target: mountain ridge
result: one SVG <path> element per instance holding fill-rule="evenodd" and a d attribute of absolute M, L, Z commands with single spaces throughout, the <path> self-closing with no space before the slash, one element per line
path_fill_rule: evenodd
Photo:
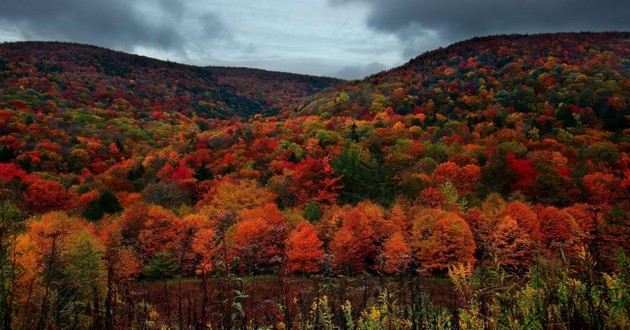
<path fill-rule="evenodd" d="M 248 117 L 257 114 L 274 114 L 298 99 L 340 82 L 338 79 L 252 69 L 223 67 L 205 67 L 171 62 L 90 45 L 62 42 L 26 42 L 0 43 L 0 59 L 5 67 L 10 64 L 17 69 L 30 67 L 22 72 L 13 72 L 5 70 L 3 82 L 6 90 L 11 90 L 11 86 L 6 86 L 8 78 L 20 78 L 20 74 L 26 77 L 33 78 L 39 76 L 44 79 L 47 74 L 63 74 L 70 75 L 77 73 L 77 77 L 65 77 L 70 80 L 90 79 L 91 83 L 96 80 L 108 84 L 113 83 L 122 95 L 138 86 L 127 84 L 126 80 L 141 81 L 149 89 L 143 92 L 150 98 L 159 98 L 167 92 L 150 86 L 153 79 L 157 84 L 164 83 L 167 87 L 183 89 L 182 94 L 190 99 L 184 108 L 187 112 L 221 118 L 236 116 Z M 83 99 L 83 105 L 89 105 L 93 99 L 99 99 L 95 97 Z M 62 76 L 57 81 L 69 86 Z M 239 79 L 224 79 L 231 76 L 238 76 Z M 207 108 L 205 103 L 216 103 Z M 9 77 L 7 72 L 14 74 Z"/>
<path fill-rule="evenodd" d="M 580 33 L 553 33 L 526 35 L 515 34 L 477 37 L 423 53 L 398 67 L 369 76 L 362 80 L 343 82 L 329 89 L 308 97 L 303 104 L 294 114 L 344 114 L 359 118 L 370 117 L 382 110 L 374 99 L 374 95 L 381 95 L 377 103 L 386 108 L 391 107 L 400 114 L 422 111 L 429 99 L 437 104 L 436 109 L 447 117 L 457 111 L 474 113 L 496 103 L 522 108 L 523 104 L 514 104 L 523 97 L 510 94 L 524 91 L 536 101 L 532 105 L 541 110 L 548 101 L 555 106 L 573 104 L 582 107 L 591 107 L 608 127 L 627 128 L 629 123 L 625 111 L 609 112 L 606 96 L 617 92 L 610 90 L 605 92 L 600 99 L 589 101 L 586 91 L 574 87 L 571 97 L 565 98 L 562 90 L 565 84 L 581 84 L 570 80 L 572 74 L 584 74 L 590 80 L 599 78 L 592 76 L 600 73 L 600 67 L 607 76 L 602 78 L 621 82 L 616 88 L 619 93 L 628 83 L 630 72 L 630 32 L 584 32 Z M 502 102 L 496 102 L 494 93 L 509 94 Z M 474 100 L 481 89 L 490 99 Z M 599 63 L 602 56 L 610 56 L 615 63 Z M 339 94 L 348 99 L 342 104 L 334 101 Z M 605 79 L 592 88 L 605 88 Z M 392 97 L 396 88 L 405 95 Z M 514 77 L 512 70 L 521 71 Z M 535 79 L 546 79 L 543 83 Z"/>

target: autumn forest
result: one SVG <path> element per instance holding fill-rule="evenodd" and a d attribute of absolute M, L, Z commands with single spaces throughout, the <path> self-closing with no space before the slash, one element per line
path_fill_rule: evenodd
<path fill-rule="evenodd" d="M 472 39 L 423 54 L 394 69 L 353 81 L 241 68 L 187 66 L 80 44 L 49 42 L 0 43 L 0 329 L 630 329 L 630 33 L 612 32 L 492 36 Z"/>

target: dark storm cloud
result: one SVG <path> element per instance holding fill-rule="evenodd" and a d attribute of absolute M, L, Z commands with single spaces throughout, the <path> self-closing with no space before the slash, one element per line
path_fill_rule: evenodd
<path fill-rule="evenodd" d="M 184 13 L 185 9 L 184 2 L 177 0 L 139 1 L 117 0 L 1 0 L 0 5 L 0 25 L 11 26 L 27 39 L 34 40 L 52 40 L 71 41 L 94 44 L 109 47 L 130 50 L 137 46 L 157 49 L 177 51 L 181 49 L 185 39 L 182 31 L 178 30 L 176 22 Z M 212 27 L 212 31 L 219 31 L 222 27 L 216 17 L 207 14 L 206 21 Z"/>
<path fill-rule="evenodd" d="M 363 3 L 371 8 L 367 20 L 368 26 L 378 31 L 394 33 L 405 43 L 409 51 L 414 48 L 425 49 L 433 43 L 441 44 L 475 36 L 506 33 L 527 33 L 569 31 L 579 31 L 626 30 L 630 29 L 630 0 L 522 0 L 518 1 L 500 0 L 330 0 L 332 4 Z"/>

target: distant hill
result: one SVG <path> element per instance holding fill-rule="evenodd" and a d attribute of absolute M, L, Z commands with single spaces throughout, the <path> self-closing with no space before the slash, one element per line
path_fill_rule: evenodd
<path fill-rule="evenodd" d="M 630 32 L 610 32 L 606 33 L 568 33 L 525 35 L 503 35 L 475 38 L 422 54 L 400 67 L 369 77 L 364 80 L 346 83 L 311 97 L 298 113 L 303 114 L 349 115 L 358 118 L 370 119 L 387 108 L 398 114 L 424 113 L 431 124 L 437 114 L 452 119 L 466 120 L 470 125 L 486 119 L 483 115 L 492 112 L 495 120 L 502 121 L 513 111 L 530 117 L 532 125 L 542 129 L 551 129 L 549 117 L 559 119 L 566 126 L 576 125 L 573 114 L 580 115 L 582 124 L 614 130 L 630 128 Z"/>
<path fill-rule="evenodd" d="M 37 108 L 54 96 L 54 102 L 65 108 L 95 107 L 105 109 L 125 103 L 139 113 L 151 112 L 159 109 L 213 118 L 248 117 L 255 114 L 273 114 L 290 105 L 297 99 L 315 93 L 340 81 L 336 79 L 240 68 L 200 67 L 168 62 L 87 45 L 55 42 L 20 42 L 0 44 L 0 106 L 17 100 L 30 103 Z"/>

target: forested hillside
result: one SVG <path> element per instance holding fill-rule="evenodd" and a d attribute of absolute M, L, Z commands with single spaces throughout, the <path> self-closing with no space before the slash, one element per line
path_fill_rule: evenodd
<path fill-rule="evenodd" d="M 106 328 L 165 322 L 134 288 L 134 282 L 191 277 L 201 279 L 199 301 L 189 302 L 188 324 L 250 324 L 241 303 L 245 298 L 231 276 L 271 274 L 281 276 L 388 275 L 401 279 L 449 275 L 459 294 L 458 311 L 437 310 L 417 300 L 392 311 L 388 295 L 379 300 L 379 312 L 399 318 L 396 329 L 450 327 L 451 321 L 466 329 L 491 328 L 554 328 L 555 324 L 608 325 L 611 330 L 629 326 L 627 260 L 630 232 L 630 33 L 581 33 L 477 38 L 424 54 L 401 67 L 354 82 L 241 69 L 190 67 L 78 45 L 47 43 L 4 44 L 0 48 L 0 164 L 2 259 L 5 314 L 32 329 L 72 321 Z M 286 290 L 271 321 L 289 323 L 302 310 L 301 323 L 324 329 L 320 315 L 337 314 L 333 323 L 341 323 L 343 315 L 369 321 L 377 309 L 360 306 L 321 311 L 329 303 L 320 296 L 309 315 L 310 301 L 297 303 L 300 294 Z M 216 300 L 228 319 L 210 317 L 207 277 L 227 278 Z M 421 303 L 428 321 L 421 327 L 416 314 Z"/>
<path fill-rule="evenodd" d="M 87 45 L 50 42 L 21 42 L 0 44 L 0 69 L 2 80 L 2 102 L 20 101 L 38 111 L 55 111 L 55 106 L 65 109 L 89 109 L 106 110 L 124 107 L 140 116 L 150 116 L 152 112 L 175 112 L 188 116 L 196 115 L 211 118 L 247 117 L 256 114 L 268 114 L 275 113 L 304 97 L 337 83 L 337 79 L 290 74 L 243 68 L 199 67 L 161 61 Z"/>

